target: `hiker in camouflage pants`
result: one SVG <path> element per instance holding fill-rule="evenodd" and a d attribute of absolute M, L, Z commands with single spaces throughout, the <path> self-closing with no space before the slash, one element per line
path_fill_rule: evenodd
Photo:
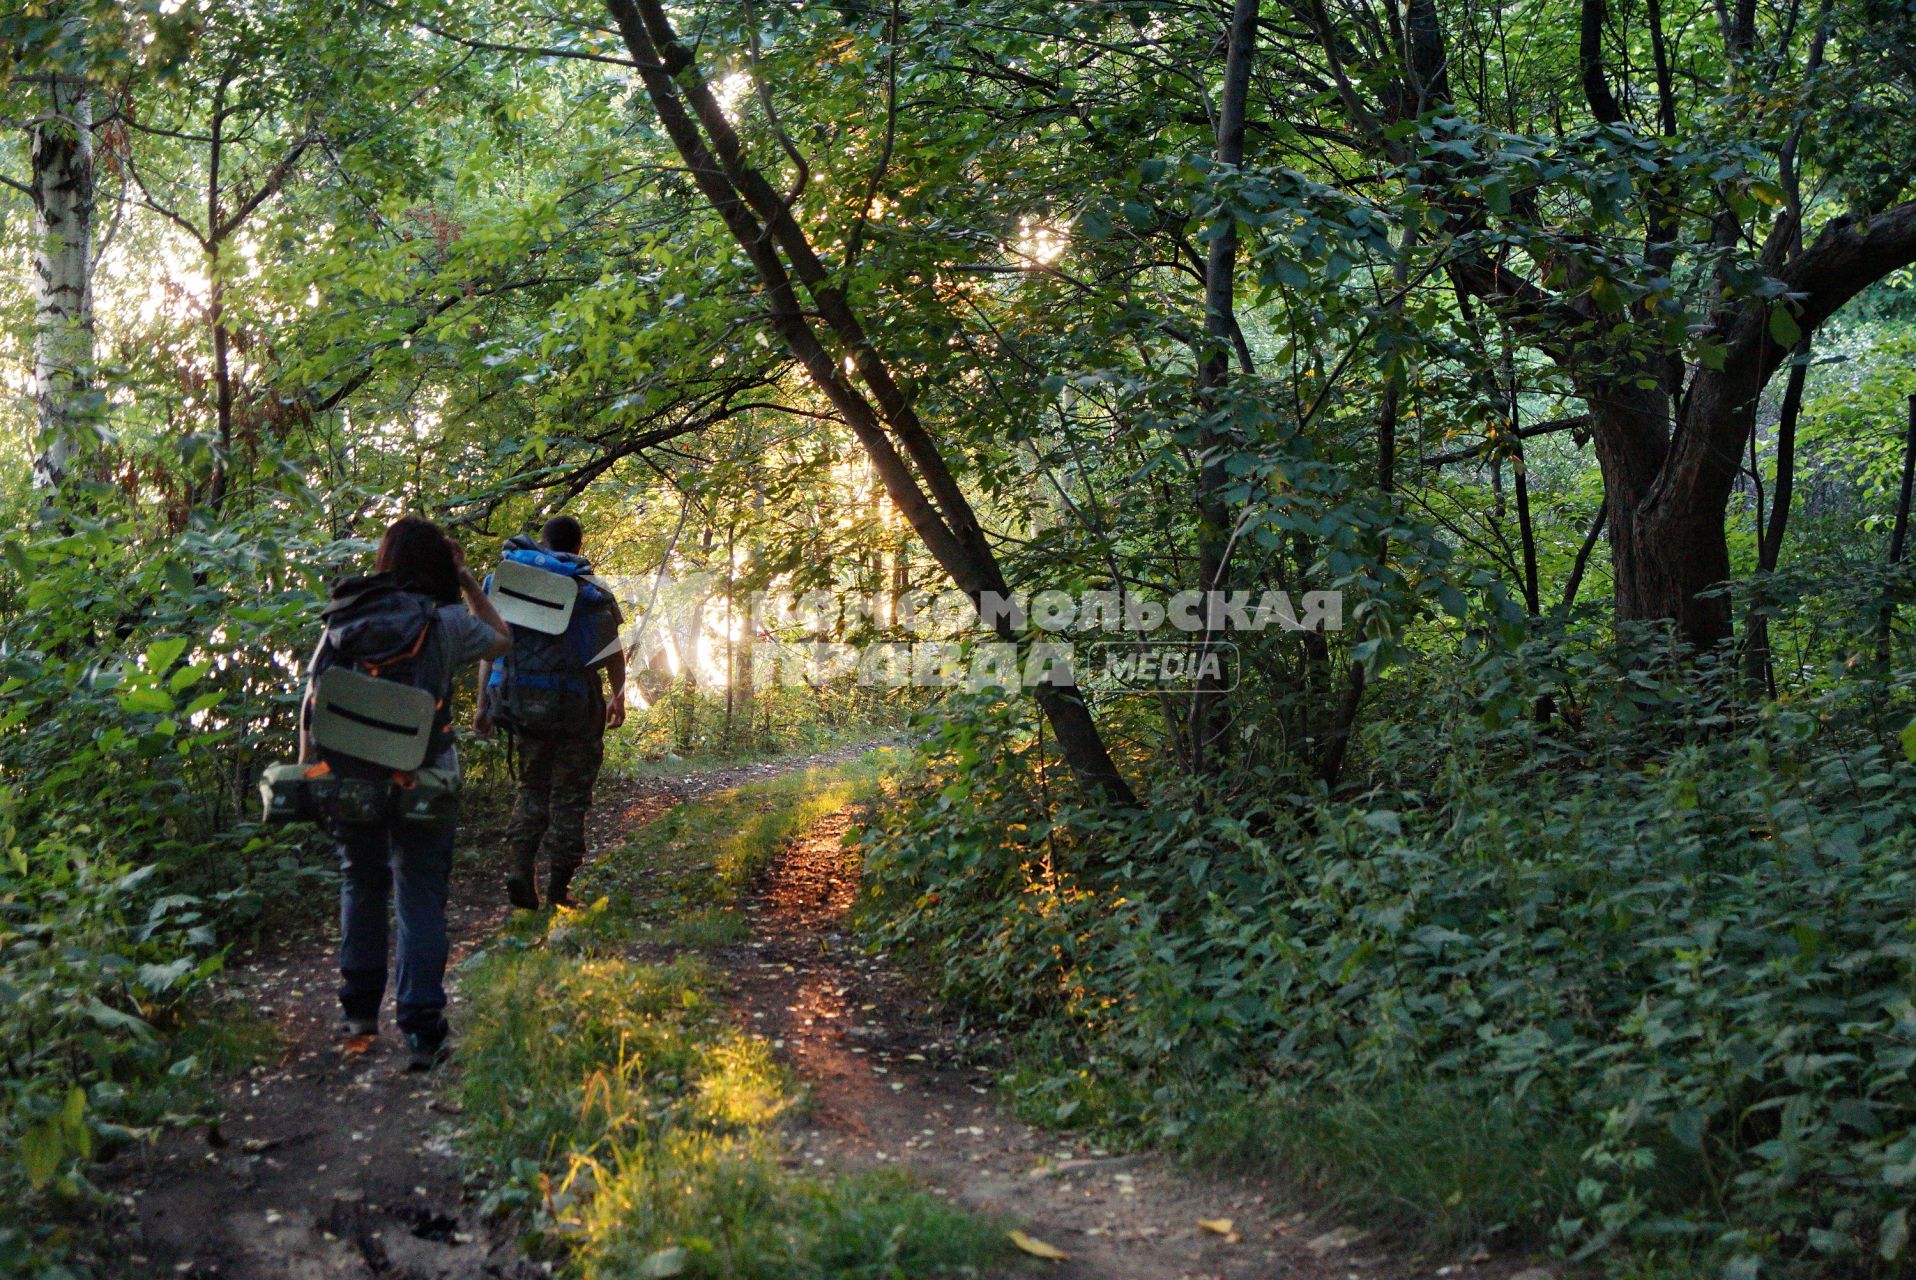
<path fill-rule="evenodd" d="M 512 905 L 530 910 L 540 905 L 535 886 L 539 850 L 543 842 L 548 864 L 545 899 L 554 906 L 570 906 L 568 891 L 573 876 L 586 857 L 584 823 L 603 758 L 604 730 L 621 726 L 626 716 L 626 662 L 617 646 L 603 664 L 582 672 L 590 696 L 577 721 L 560 730 L 516 734 L 520 761 L 519 789 L 507 834 L 509 854 L 507 892 Z M 580 523 L 568 516 L 557 516 L 546 522 L 540 541 L 547 550 L 577 558 L 582 542 Z M 476 731 L 484 737 L 493 731 L 490 662 L 480 672 Z M 614 637 L 621 620 L 617 605 L 608 598 L 603 606 Z M 609 702 L 598 675 L 605 671 L 611 692 Z"/>
<path fill-rule="evenodd" d="M 536 862 L 542 839 L 549 864 L 546 899 L 563 905 L 571 878 L 586 857 L 584 822 L 603 757 L 603 733 L 586 732 L 566 737 L 525 737 L 520 740 L 520 786 L 507 833 L 510 874 L 528 884 L 536 883 Z"/>

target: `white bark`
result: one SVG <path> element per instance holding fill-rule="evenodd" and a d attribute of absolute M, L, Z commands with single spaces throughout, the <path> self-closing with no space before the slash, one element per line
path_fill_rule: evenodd
<path fill-rule="evenodd" d="M 33 482 L 37 488 L 52 488 L 62 481 L 89 408 L 85 402 L 93 364 L 93 168 L 90 91 L 85 76 L 54 74 L 48 82 L 45 111 L 32 127 L 30 137 L 31 184 L 35 213 L 35 255 L 36 319 L 32 392 L 37 412 L 41 443 L 33 465 Z"/>

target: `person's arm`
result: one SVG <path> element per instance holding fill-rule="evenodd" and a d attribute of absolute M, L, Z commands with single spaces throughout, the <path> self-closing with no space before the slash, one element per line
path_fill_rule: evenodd
<path fill-rule="evenodd" d="M 312 684 L 310 678 L 300 703 L 297 740 L 298 744 L 297 762 L 302 765 L 314 763 L 317 758 L 317 749 L 312 737 L 310 726 L 310 718 L 313 696 Z"/>
<path fill-rule="evenodd" d="M 605 724 L 607 728 L 618 728 L 624 723 L 626 716 L 627 661 L 622 646 L 605 664 L 611 687 L 610 699 L 606 708 Z"/>
<path fill-rule="evenodd" d="M 485 594 L 481 583 L 469 571 L 461 568 L 461 586 L 467 607 L 474 617 L 495 632 L 495 639 L 492 645 L 480 655 L 481 660 L 489 662 L 510 652 L 512 642 L 509 628 Z"/>
<path fill-rule="evenodd" d="M 495 632 L 496 640 L 492 646 L 477 656 L 486 661 L 503 656 L 511 650 L 510 630 L 484 592 L 483 584 L 466 566 L 463 549 L 455 542 L 453 547 L 459 582 L 467 607 L 474 617 Z"/>
<path fill-rule="evenodd" d="M 324 651 L 326 641 L 323 634 L 308 662 L 308 677 L 299 706 L 297 740 L 297 762 L 303 765 L 313 763 L 318 760 L 317 748 L 312 736 L 311 721 L 315 698 L 312 673 Z"/>
<path fill-rule="evenodd" d="M 489 682 L 493 663 L 488 659 L 478 663 L 478 672 L 475 705 L 474 731 L 477 736 L 486 737 L 491 735 L 495 727 L 490 708 Z"/>

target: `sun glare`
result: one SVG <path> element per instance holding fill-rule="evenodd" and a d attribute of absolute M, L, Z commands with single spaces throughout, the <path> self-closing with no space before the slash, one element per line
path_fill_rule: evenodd
<path fill-rule="evenodd" d="M 1014 254 L 1030 263 L 1043 266 L 1055 265 L 1063 256 L 1069 246 L 1070 230 L 1069 220 L 1061 223 L 1026 215 L 1020 219 L 1018 234 L 1012 245 Z"/>
<path fill-rule="evenodd" d="M 738 119 L 738 109 L 753 87 L 750 76 L 745 71 L 735 71 L 716 80 L 713 84 L 713 93 L 722 111 L 729 120 L 736 124 Z"/>

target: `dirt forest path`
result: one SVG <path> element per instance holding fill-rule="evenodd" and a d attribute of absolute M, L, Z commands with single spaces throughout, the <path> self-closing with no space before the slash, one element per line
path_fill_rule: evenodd
<path fill-rule="evenodd" d="M 322 926 L 234 964 L 232 999 L 275 1025 L 283 1044 L 279 1059 L 222 1085 L 218 1126 L 172 1132 L 148 1155 L 126 1157 L 101 1178 L 127 1209 L 128 1239 L 119 1246 L 135 1275 L 205 1280 L 511 1280 L 547 1273 L 519 1256 L 509 1233 L 487 1228 L 464 1201 L 453 1139 L 460 1117 L 443 1102 L 440 1079 L 404 1072 L 403 1039 L 387 1023 L 372 1053 L 344 1058 L 335 1044 L 335 929 Z M 625 833 L 678 803 L 775 775 L 848 759 L 865 748 L 855 746 L 809 756 L 698 771 L 669 779 L 605 779 L 591 817 L 593 849 L 613 849 Z M 450 1019 L 457 1037 L 461 1014 L 456 967 L 474 948 L 497 931 L 508 914 L 497 866 L 496 842 L 483 838 L 460 849 L 448 915 L 452 942 Z"/>
<path fill-rule="evenodd" d="M 995 1217 L 1069 1256 L 1000 1272 L 1065 1280 L 1394 1280 L 1415 1275 L 1473 1280 L 1540 1280 L 1517 1260 L 1478 1258 L 1405 1259 L 1348 1226 L 1311 1217 L 1295 1196 L 1257 1182 L 1209 1180 L 1154 1156 L 1114 1153 L 1012 1117 L 985 1070 L 885 959 L 869 955 L 846 931 L 858 871 L 842 841 L 852 814 L 841 810 L 789 839 L 746 898 L 746 940 L 708 952 L 741 1026 L 766 1040 L 809 1097 L 786 1125 L 786 1164 L 802 1172 L 902 1168 L 939 1196 Z M 551 1269 L 518 1253 L 513 1226 L 481 1222 L 463 1191 L 453 1140 L 462 1121 L 438 1078 L 405 1074 L 399 1038 L 388 1030 L 373 1054 L 342 1058 L 334 1041 L 332 932 L 326 929 L 236 969 L 235 995 L 280 1027 L 283 1056 L 226 1084 L 219 1127 L 173 1133 L 150 1155 L 125 1160 L 107 1183 L 127 1207 L 136 1274 L 231 1280 L 533 1280 Z M 593 813 L 593 848 L 616 858 L 626 834 L 684 800 L 858 755 L 864 747 L 654 780 L 606 780 Z M 461 1016 L 456 966 L 507 917 L 487 841 L 479 852 L 455 870 L 453 1022 L 456 1037 Z"/>
<path fill-rule="evenodd" d="M 1011 1116 L 990 1087 L 990 1077 L 966 1063 L 949 1030 L 930 1018 L 896 971 L 869 956 L 843 931 L 855 890 L 857 868 L 842 842 L 851 814 L 829 816 L 786 845 L 747 906 L 752 937 L 725 956 L 740 1016 L 804 1082 L 812 1103 L 789 1128 L 790 1163 L 803 1168 L 903 1168 L 944 1197 L 997 1217 L 1069 1256 L 1040 1271 L 1059 1280 L 1369 1280 L 1418 1275 L 1507 1275 L 1503 1269 L 1411 1264 L 1369 1248 L 1362 1233 L 1315 1220 L 1270 1186 L 1209 1180 L 1152 1156 L 1110 1153 L 1067 1134 L 1038 1129 Z"/>

